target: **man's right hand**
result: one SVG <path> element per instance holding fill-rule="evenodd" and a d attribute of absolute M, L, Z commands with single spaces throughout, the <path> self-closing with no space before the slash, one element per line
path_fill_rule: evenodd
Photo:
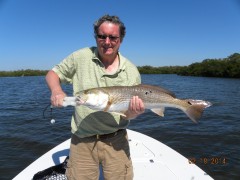
<path fill-rule="evenodd" d="M 51 97 L 51 104 L 56 107 L 62 107 L 63 105 L 63 101 L 66 96 L 66 94 L 61 90 L 56 90 L 58 91 L 53 91 Z"/>
<path fill-rule="evenodd" d="M 60 80 L 58 76 L 54 71 L 50 70 L 47 74 L 46 77 L 46 81 L 51 92 L 52 93 L 51 98 L 51 104 L 56 107 L 62 107 L 63 105 L 63 100 L 66 96 L 66 95 L 63 91 L 60 84 Z"/>

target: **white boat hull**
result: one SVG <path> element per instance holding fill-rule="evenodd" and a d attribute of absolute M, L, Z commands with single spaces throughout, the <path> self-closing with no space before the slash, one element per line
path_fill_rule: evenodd
<path fill-rule="evenodd" d="M 208 180 L 213 179 L 197 166 L 194 164 L 189 163 L 188 159 L 183 156 L 164 144 L 150 137 L 132 130 L 127 130 L 128 132 L 131 155 L 133 164 L 134 174 L 134 180 L 144 180 L 148 179 L 155 180 L 164 179 L 175 180 Z M 16 176 L 13 180 L 29 180 L 38 172 L 48 168 L 49 167 L 59 164 L 65 160 L 69 153 L 70 139 L 60 144 L 39 158 L 31 164 Z M 103 179 L 102 174 L 100 179 Z"/>

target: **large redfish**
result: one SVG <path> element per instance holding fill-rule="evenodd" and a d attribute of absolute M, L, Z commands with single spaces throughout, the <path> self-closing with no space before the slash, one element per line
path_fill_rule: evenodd
<path fill-rule="evenodd" d="M 140 84 L 142 85 L 130 86 L 122 86 L 102 87 L 94 88 L 82 91 L 78 93 L 77 97 L 67 97 L 64 99 L 63 106 L 72 105 L 74 106 L 83 105 L 95 110 L 118 113 L 124 116 L 124 114 L 128 109 L 130 101 L 133 96 L 138 96 L 143 102 L 146 109 L 149 109 L 160 116 L 164 116 L 165 107 L 177 108 L 183 111 L 190 119 L 196 123 L 201 117 L 203 110 L 211 105 L 211 103 L 207 101 L 199 100 L 187 99 L 183 100 L 181 99 L 177 99 L 173 93 L 163 88 L 156 86 L 148 85 Z"/>

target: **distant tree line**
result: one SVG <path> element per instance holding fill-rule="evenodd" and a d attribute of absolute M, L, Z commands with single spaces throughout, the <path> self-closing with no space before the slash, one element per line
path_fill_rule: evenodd
<path fill-rule="evenodd" d="M 41 76 L 46 75 L 48 71 L 46 70 L 37 70 L 25 69 L 27 70 L 23 70 L 9 71 L 0 71 L 0 77 L 14 77 L 29 76 Z"/>
<path fill-rule="evenodd" d="M 137 67 L 141 75 L 142 74 L 176 74 L 181 71 L 181 69 L 184 67 L 178 66 L 168 66 L 158 67 L 154 67 L 146 65 L 147 66 L 139 66 Z"/>
<path fill-rule="evenodd" d="M 144 66 L 138 67 L 139 70 L 141 74 L 176 74 L 186 76 L 193 76 L 214 77 L 219 77 L 236 78 L 240 78 L 240 55 L 239 53 L 235 53 L 226 58 L 220 59 L 206 59 L 199 63 L 194 63 L 188 66 L 168 66 L 160 67 Z"/>
<path fill-rule="evenodd" d="M 207 59 L 203 61 L 200 63 L 194 63 L 186 67 L 184 67 L 177 73 L 180 75 L 191 76 L 195 76 L 214 77 L 221 77 L 236 78 L 240 78 L 240 54 L 236 53 L 235 53 L 226 58 L 222 59 Z"/>
<path fill-rule="evenodd" d="M 236 78 L 240 78 L 240 55 L 239 53 L 235 53 L 226 58 L 220 59 L 206 59 L 201 62 L 194 63 L 188 66 L 165 66 L 161 67 L 143 66 L 139 66 L 138 69 L 141 74 L 176 74 L 186 76 L 193 76 L 214 77 L 219 77 Z M 4 77 L 25 76 L 44 76 L 47 74 L 48 70 L 36 70 L 26 69 L 28 70 L 6 71 L 0 71 L 0 77 Z"/>

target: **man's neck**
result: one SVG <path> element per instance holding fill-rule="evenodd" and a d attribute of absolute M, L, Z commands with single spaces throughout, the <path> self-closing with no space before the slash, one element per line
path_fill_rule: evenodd
<path fill-rule="evenodd" d="M 110 74 L 111 74 L 115 73 L 118 69 L 119 65 L 119 58 L 118 53 L 116 56 L 112 58 L 108 58 L 102 59 L 101 60 L 105 68 L 105 71 Z"/>

